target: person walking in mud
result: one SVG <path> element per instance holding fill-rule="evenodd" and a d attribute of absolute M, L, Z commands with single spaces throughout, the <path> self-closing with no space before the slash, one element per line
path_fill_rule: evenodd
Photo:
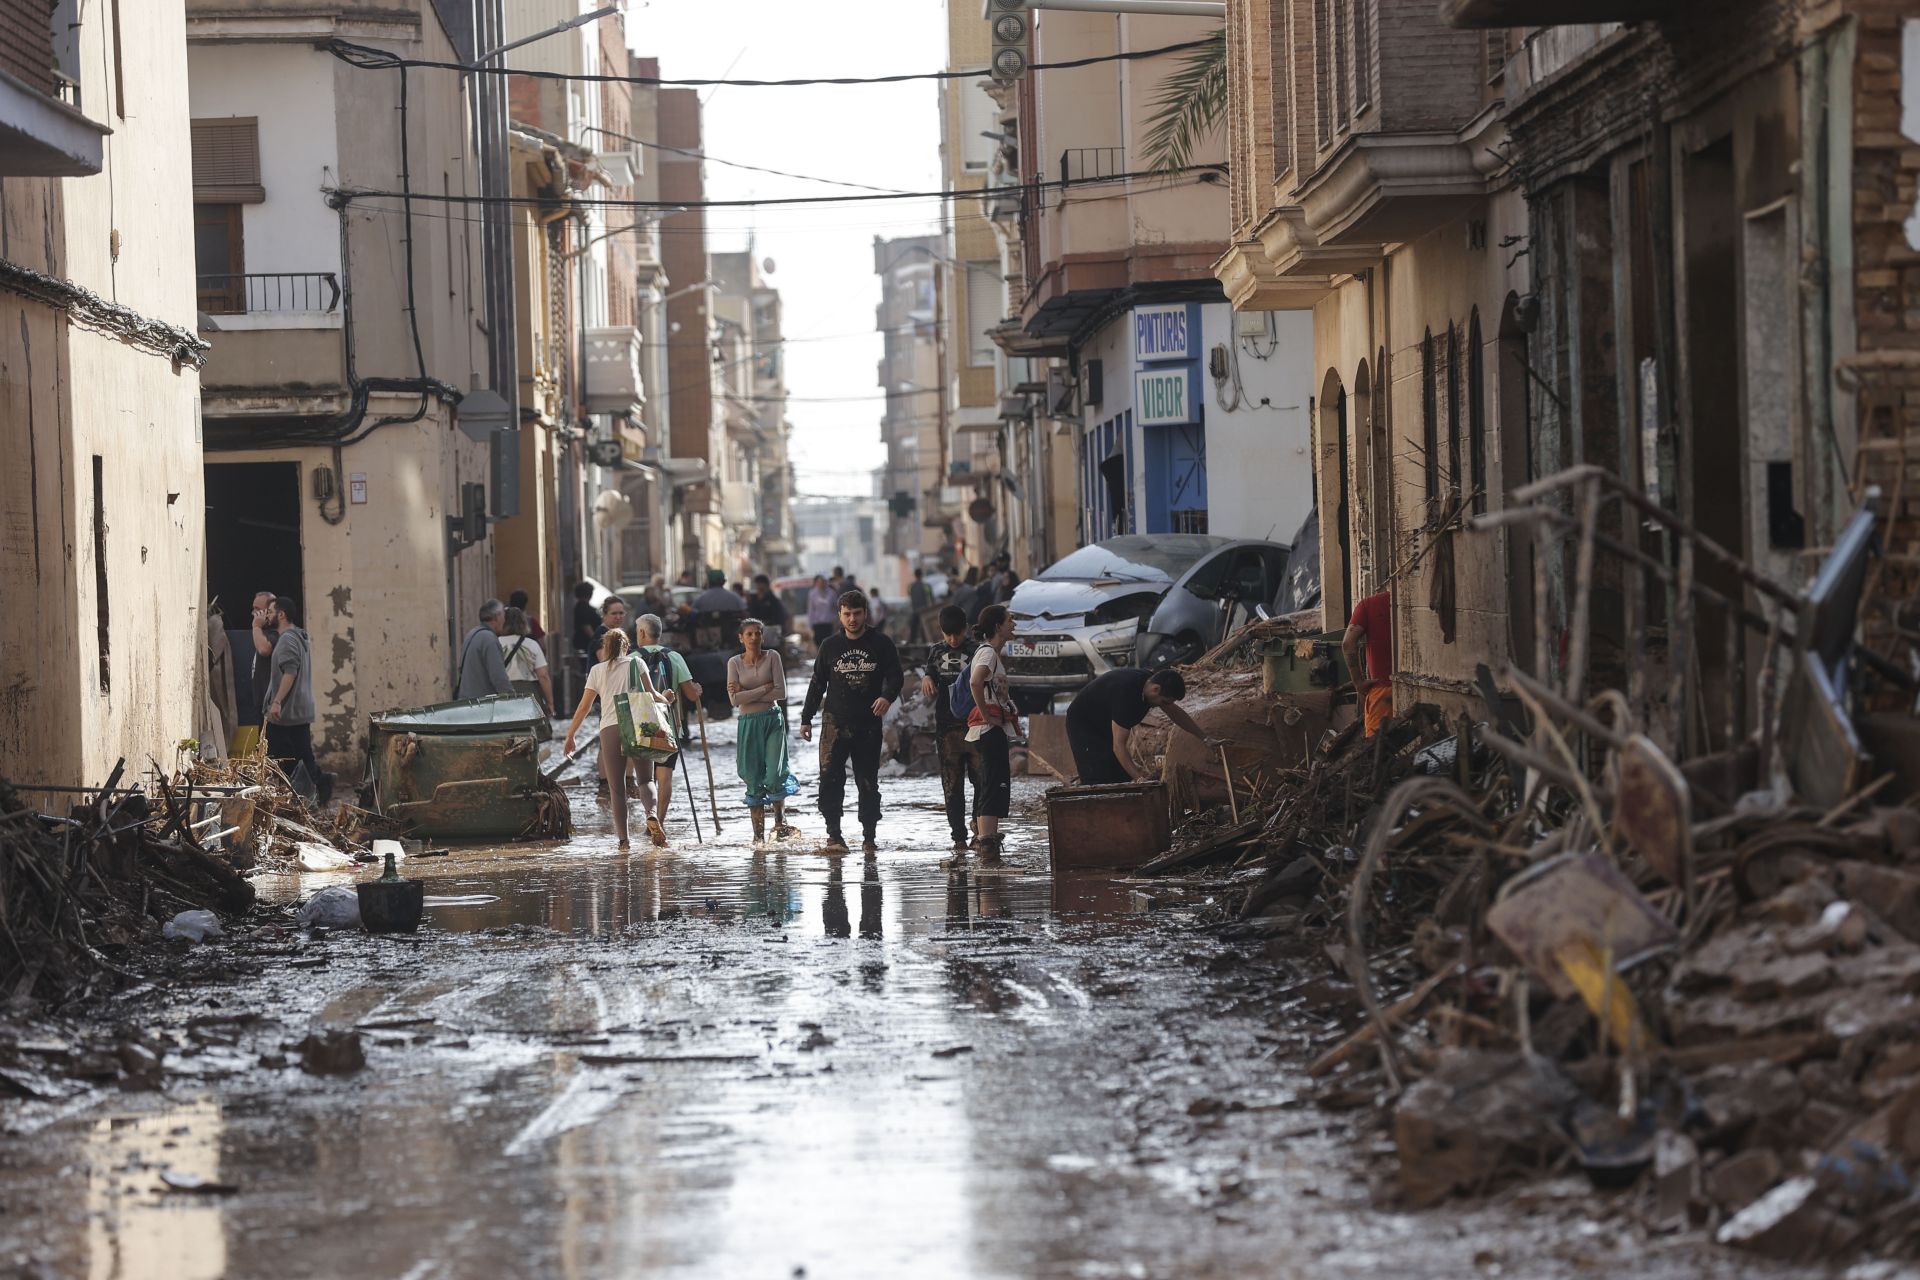
<path fill-rule="evenodd" d="M 969 638 L 965 611 L 954 604 L 942 607 L 937 621 L 943 639 L 932 646 L 922 676 L 922 694 L 933 702 L 944 802 L 954 850 L 957 855 L 969 849 L 967 791 L 971 785 L 977 807 L 980 790 L 980 756 L 977 747 L 967 739 L 967 722 L 952 709 L 951 687 L 955 680 L 966 679 L 977 645 Z"/>
<path fill-rule="evenodd" d="M 598 663 L 589 669 L 582 694 L 566 733 L 562 750 L 568 757 L 574 753 L 576 736 L 589 710 L 597 703 L 601 706 L 599 729 L 599 765 L 610 804 L 618 848 L 629 849 L 627 776 L 629 760 L 624 753 L 618 721 L 613 711 L 613 695 L 627 686 L 637 673 L 643 686 L 652 686 L 645 666 L 630 655 L 626 632 L 612 628 L 602 635 L 595 654 Z M 650 809 L 652 798 L 643 782 L 637 793 L 644 807 Z"/>
<path fill-rule="evenodd" d="M 764 647 L 765 623 L 751 616 L 740 623 L 739 635 L 744 651 L 727 660 L 727 695 L 737 712 L 736 764 L 745 786 L 754 842 L 758 844 L 766 838 L 766 808 L 772 806 L 774 836 L 783 839 L 793 832 L 784 819 L 784 807 L 788 794 L 789 769 L 785 715 L 785 675 L 781 655 Z"/>
<path fill-rule="evenodd" d="M 841 830 L 847 767 L 851 764 L 858 793 L 858 810 L 866 850 L 876 849 L 876 831 L 881 812 L 878 775 L 883 716 L 900 694 L 903 679 L 898 652 L 892 640 L 869 627 L 869 601 L 861 591 L 844 592 L 837 605 L 840 630 L 821 643 L 801 715 L 801 739 L 812 742 L 812 719 L 825 708 L 820 748 L 821 772 L 818 806 L 827 826 L 827 848 L 845 850 L 847 846 Z"/>
<path fill-rule="evenodd" d="M 698 714 L 703 687 L 692 679 L 684 656 L 660 643 L 665 627 L 660 616 L 645 613 L 634 621 L 635 651 L 647 669 L 657 699 L 668 715 L 676 742 L 684 747 L 689 724 Z M 664 826 L 671 799 L 674 769 L 679 759 L 679 752 L 654 761 L 654 803 L 646 824 L 650 839 L 657 848 L 667 844 Z"/>
<path fill-rule="evenodd" d="M 1005 646 L 1013 638 L 1015 623 L 1006 605 L 993 603 L 982 610 L 975 630 L 981 641 L 970 662 L 967 671 L 973 706 L 969 713 L 965 738 L 980 755 L 980 771 L 974 802 L 975 847 L 987 861 L 999 861 L 1003 839 L 998 826 L 1010 814 L 1010 747 L 1019 734 L 1019 714 L 1011 696 L 1007 670 L 1001 656 Z"/>

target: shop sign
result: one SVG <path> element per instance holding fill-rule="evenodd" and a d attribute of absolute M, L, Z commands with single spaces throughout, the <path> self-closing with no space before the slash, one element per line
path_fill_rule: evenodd
<path fill-rule="evenodd" d="M 1136 421 L 1143 426 L 1178 424 L 1194 422 L 1191 400 L 1191 382 L 1188 368 L 1152 369 L 1137 371 L 1134 404 Z"/>
<path fill-rule="evenodd" d="M 1182 305 L 1137 308 L 1132 313 L 1135 360 L 1145 362 L 1192 358 L 1191 313 L 1187 305 Z"/>

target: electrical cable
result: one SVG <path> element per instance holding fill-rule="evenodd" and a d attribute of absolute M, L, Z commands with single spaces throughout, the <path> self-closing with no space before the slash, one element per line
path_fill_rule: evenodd
<path fill-rule="evenodd" d="M 920 199 L 946 201 L 985 199 L 991 194 L 980 189 L 949 189 L 932 191 L 821 196 L 752 198 L 706 201 L 656 201 L 575 195 L 566 201 L 583 207 L 690 212 L 706 209 L 755 208 L 862 203 L 904 199 Z M 1189 165 L 1167 170 L 1134 171 L 1074 179 L 1036 181 L 996 191 L 1036 193 L 1142 180 L 1165 179 L 1189 174 L 1212 175 L 1198 180 L 1213 183 L 1229 172 L 1226 163 Z M 557 202 L 549 196 L 489 196 L 428 192 L 413 194 L 412 199 L 455 205 L 503 204 L 529 206 L 550 206 Z M 336 188 L 330 193 L 348 201 L 406 198 L 404 192 L 369 189 Z"/>
<path fill-rule="evenodd" d="M 585 130 L 654 150 L 666 152 L 724 166 L 763 174 L 875 192 L 894 194 L 907 194 L 900 189 L 797 173 L 724 159 L 697 151 L 648 140 L 593 125 L 585 125 Z"/>
<path fill-rule="evenodd" d="M 388 51 L 333 38 L 320 46 L 350 65 L 367 69 L 401 67 L 457 71 L 466 74 L 508 75 L 576 83 L 626 84 L 645 87 L 730 87 L 751 88 L 891 84 L 925 80 L 940 81 L 989 78 L 992 69 L 954 70 L 866 77 L 806 77 L 771 80 L 715 78 L 670 78 L 562 72 L 467 64 L 453 61 L 403 58 Z M 1218 43 L 1218 35 L 1154 48 L 1030 65 L 1028 71 L 1066 70 L 1111 63 L 1136 61 L 1168 54 L 1192 51 Z"/>

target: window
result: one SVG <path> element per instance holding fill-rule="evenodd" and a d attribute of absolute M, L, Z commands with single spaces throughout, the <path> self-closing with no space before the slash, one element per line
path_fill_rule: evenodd
<path fill-rule="evenodd" d="M 198 309 L 211 314 L 238 314 L 245 311 L 242 208 L 239 204 L 195 203 L 194 208 L 195 262 Z"/>
<path fill-rule="evenodd" d="M 1331 60 L 1331 40 L 1330 0 L 1312 0 L 1315 5 L 1314 39 L 1317 121 L 1316 126 L 1322 147 L 1332 139 L 1332 100 L 1330 90 Z"/>
<path fill-rule="evenodd" d="M 1356 117 L 1371 104 L 1372 55 L 1371 42 L 1371 0 L 1354 0 L 1353 26 L 1354 106 Z"/>
<path fill-rule="evenodd" d="M 1477 307 L 1470 314 L 1468 341 L 1468 377 L 1467 381 L 1470 483 L 1472 491 L 1471 509 L 1475 515 L 1487 512 L 1486 429 L 1485 394 L 1481 328 Z"/>
<path fill-rule="evenodd" d="M 1454 495 L 1459 492 L 1461 471 L 1460 466 L 1461 458 L 1459 420 L 1459 359 L 1457 330 L 1449 323 L 1446 336 L 1445 369 L 1447 436 L 1447 487 Z"/>
<path fill-rule="evenodd" d="M 245 312 L 242 205 L 265 200 L 261 183 L 257 118 L 250 117 L 195 119 L 191 123 L 196 272 L 199 309 L 216 315 Z"/>
<path fill-rule="evenodd" d="M 1332 107 L 1336 127 L 1343 128 L 1347 125 L 1348 77 L 1348 0 L 1331 0 L 1330 21 L 1331 54 L 1333 71 L 1331 85 Z"/>
<path fill-rule="evenodd" d="M 1432 501 L 1439 496 L 1439 451 L 1435 372 L 1435 352 L 1432 334 L 1429 328 L 1424 334 L 1421 353 L 1422 365 L 1421 378 L 1425 492 L 1428 501 Z"/>
<path fill-rule="evenodd" d="M 194 197 L 195 203 L 260 203 L 265 198 L 261 180 L 258 125 L 255 117 L 193 119 L 191 124 Z"/>
<path fill-rule="evenodd" d="M 997 263 L 991 260 L 966 262 L 965 266 L 967 318 L 969 330 L 969 367 L 991 367 L 996 364 L 999 352 L 988 332 L 1004 319 L 1003 290 Z"/>

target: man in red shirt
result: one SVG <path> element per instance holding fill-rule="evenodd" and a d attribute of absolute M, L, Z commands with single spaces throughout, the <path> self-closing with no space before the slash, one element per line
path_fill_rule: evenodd
<path fill-rule="evenodd" d="M 1342 641 L 1342 648 L 1363 711 L 1366 737 L 1375 736 L 1390 714 L 1392 701 L 1393 645 L 1390 591 L 1383 590 L 1360 600 L 1355 608 Z M 1363 641 L 1365 664 L 1361 662 Z"/>

